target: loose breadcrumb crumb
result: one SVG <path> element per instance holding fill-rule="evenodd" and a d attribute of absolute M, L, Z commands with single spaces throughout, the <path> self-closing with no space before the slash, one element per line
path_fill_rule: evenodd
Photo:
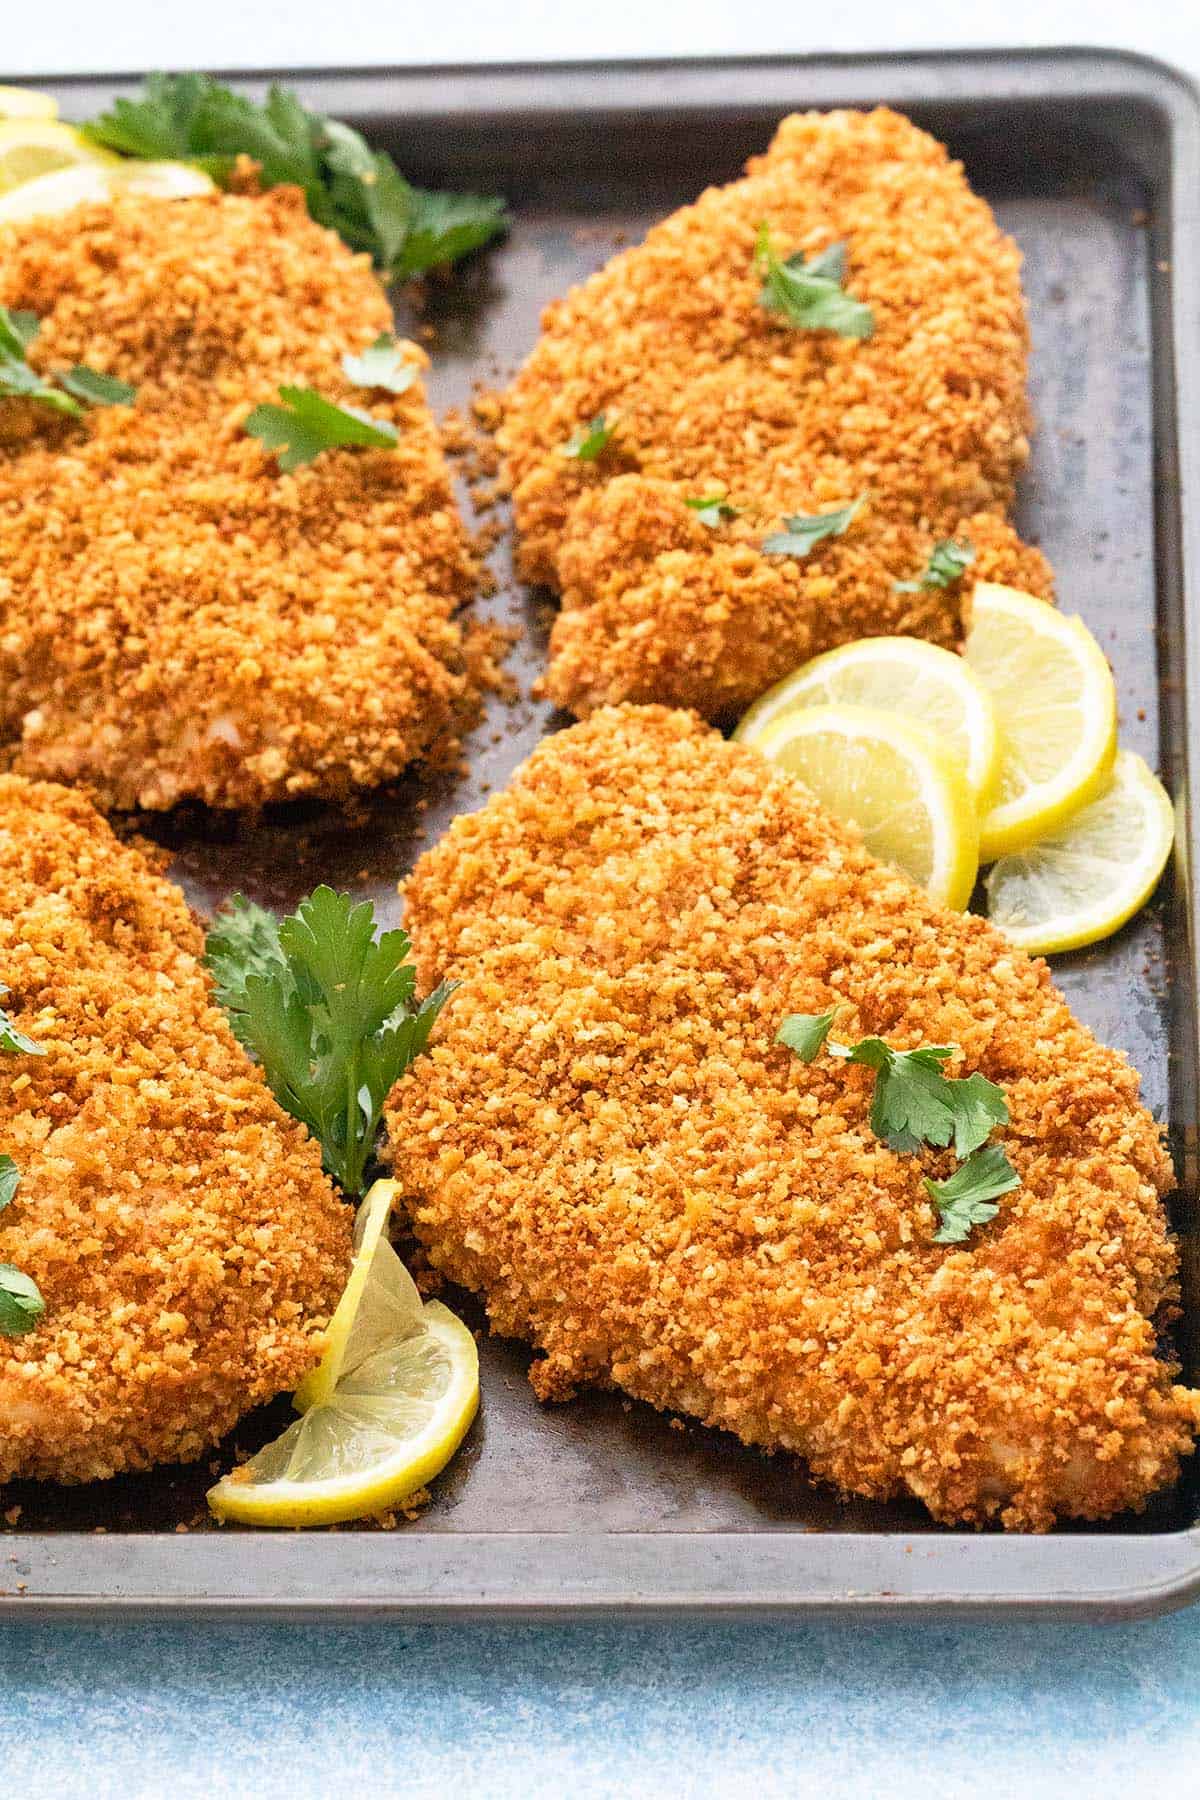
<path fill-rule="evenodd" d="M 426 984 L 441 975 L 461 980 L 428 1059 L 394 1091 L 389 1110 L 390 1147 L 414 1231 L 445 1275 L 483 1294 L 496 1331 L 529 1339 L 544 1352 L 531 1377 L 543 1399 L 597 1382 L 734 1432 L 747 1443 L 801 1453 L 816 1473 L 859 1495 L 917 1495 L 938 1519 L 1044 1529 L 1061 1513 L 1096 1518 L 1133 1505 L 1173 1479 L 1200 1417 L 1200 1395 L 1173 1384 L 1174 1369 L 1156 1353 L 1155 1323 L 1173 1304 L 1176 1261 L 1160 1199 L 1173 1180 L 1158 1128 L 1138 1101 L 1138 1075 L 1072 1017 L 1042 961 L 1026 958 L 982 919 L 943 912 L 818 809 L 799 783 L 680 712 L 623 707 L 546 740 L 503 793 L 423 856 L 407 886 L 407 913 Z M 896 1156 L 869 1129 L 870 1073 L 825 1058 L 809 1067 L 773 1040 L 783 1016 L 839 1005 L 841 1036 L 960 1045 L 959 1073 L 979 1069 L 1004 1088 L 1012 1116 L 1003 1141 L 1022 1183 L 963 1247 L 939 1246 L 922 1176 L 948 1172 L 948 1153 Z"/>
<path fill-rule="evenodd" d="M 322 1335 L 349 1268 L 351 1214 L 321 1172 L 319 1149 L 300 1125 L 284 1115 L 230 1032 L 201 964 L 203 937 L 181 894 L 134 845 L 121 845 L 89 803 L 76 792 L 0 775 L 0 972 L 20 1027 L 45 1050 L 41 1056 L 5 1057 L 0 1089 L 0 1142 L 21 1170 L 17 1196 L 0 1217 L 0 1261 L 13 1262 L 37 1280 L 46 1309 L 33 1332 L 0 1341 L 0 1481 L 22 1476 L 78 1483 L 203 1455 L 248 1409 L 295 1385 L 320 1356 Z"/>
<path fill-rule="evenodd" d="M 893 111 L 792 115 L 740 182 L 707 191 L 544 313 L 542 338 L 506 397 L 500 440 L 513 486 L 522 575 L 562 593 L 545 692 L 580 716 L 609 701 L 660 700 L 724 718 L 810 656 L 841 641 L 874 634 L 917 634 L 951 647 L 962 633 L 959 591 L 895 592 L 894 582 L 918 576 L 938 538 L 967 537 L 978 551 L 972 576 L 1008 582 L 1049 598 L 1052 577 L 1042 556 L 1019 541 L 1004 518 L 1027 453 L 1026 332 L 1017 251 L 941 145 Z M 875 332 L 868 342 L 794 328 L 760 305 L 754 241 L 764 219 L 779 255 L 847 243 L 849 291 L 874 309 Z M 865 495 L 868 501 L 846 536 L 825 539 L 803 560 L 764 555 L 760 546 L 786 515 L 824 511 Z M 566 458 L 562 450 L 582 423 L 601 413 L 616 427 L 608 449 L 593 463 Z M 683 502 L 724 492 L 740 515 L 712 530 Z M 477 417 L 496 417 L 495 396 L 478 396 Z"/>

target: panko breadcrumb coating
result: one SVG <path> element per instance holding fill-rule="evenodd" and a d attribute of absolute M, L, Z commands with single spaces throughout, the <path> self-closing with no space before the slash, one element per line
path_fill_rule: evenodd
<path fill-rule="evenodd" d="M 1003 581 L 1049 598 L 1052 576 L 1042 556 L 1020 542 L 1003 518 L 1028 451 L 1025 382 L 1027 331 L 1019 280 L 1019 252 L 937 142 L 891 110 L 789 116 L 743 180 L 707 191 L 543 314 L 543 336 L 507 396 L 500 437 L 513 483 L 522 575 L 561 591 L 546 692 L 579 716 L 606 702 L 652 700 L 694 707 L 713 720 L 730 715 L 807 658 L 844 641 L 872 634 L 916 634 L 952 648 L 961 634 L 960 588 L 897 593 L 893 583 L 919 576 L 937 539 L 967 538 L 979 553 L 971 577 Z M 873 308 L 875 328 L 869 342 L 795 327 L 760 305 L 754 241 L 764 220 L 780 257 L 847 244 L 847 290 Z M 804 560 L 762 554 L 761 545 L 787 515 L 820 513 L 868 495 L 848 533 L 819 543 Z M 601 413 L 615 430 L 608 448 L 592 463 L 562 454 L 578 427 Z M 702 523 L 684 501 L 725 493 L 740 515 L 714 529 Z"/>
<path fill-rule="evenodd" d="M 980 918 L 941 911 L 818 808 L 800 783 L 680 711 L 609 709 L 543 743 L 508 789 L 423 856 L 407 887 L 407 911 L 426 982 L 445 974 L 463 983 L 443 1015 L 431 1057 L 391 1097 L 389 1139 L 414 1229 L 437 1268 L 485 1296 L 494 1328 L 540 1347 L 532 1383 L 545 1399 L 597 1382 L 734 1432 L 748 1444 L 799 1452 L 816 1474 L 864 1497 L 918 1496 L 937 1518 L 1042 1530 L 1061 1514 L 1096 1518 L 1133 1505 L 1174 1478 L 1200 1418 L 1200 1394 L 1180 1387 L 1156 1352 L 1155 1313 L 1172 1294 L 1177 1263 L 1161 1200 L 1172 1170 L 1125 1056 L 1099 1045 L 1070 1014 L 1043 961 L 1027 958 Z M 899 1048 L 934 1042 L 961 1046 L 954 1073 L 981 1070 L 1004 1089 L 1012 1116 L 1003 1144 L 1022 1182 L 963 1246 L 941 1245 L 921 1177 L 949 1172 L 948 1152 L 895 1155 L 869 1129 L 870 1072 L 826 1057 L 809 1066 L 772 1040 L 787 1013 L 819 1013 L 838 1002 L 840 1039 L 878 1033 Z"/>
<path fill-rule="evenodd" d="M 301 1126 L 284 1115 L 228 1028 L 200 964 L 203 938 L 181 895 L 134 847 L 122 846 L 81 794 L 0 775 L 0 975 L 11 990 L 4 1004 L 45 1054 L 0 1056 L 0 1145 L 21 1170 L 17 1196 L 0 1216 L 0 1261 L 14 1264 L 38 1282 L 46 1307 L 34 1330 L 19 1339 L 0 1338 L 0 1481 L 23 1476 L 79 1483 L 200 1455 L 253 1406 L 295 1386 L 320 1355 L 322 1330 L 339 1298 L 349 1263 L 351 1216 L 322 1173 L 319 1150 Z"/>
<path fill-rule="evenodd" d="M 453 614 L 470 589 L 471 563 L 440 446 L 419 380 L 400 396 L 352 387 L 340 363 L 391 326 L 390 308 L 369 263 L 309 219 L 299 190 L 278 188 L 263 198 L 221 195 L 175 202 L 133 197 L 0 231 L 0 304 L 35 311 L 43 321 L 29 360 L 44 371 L 83 362 L 137 386 L 136 404 L 95 409 L 78 425 L 22 401 L 0 401 L 0 756 L 21 773 L 83 784 L 108 808 L 164 808 L 188 798 L 237 809 L 308 794 L 333 797 L 394 777 L 446 730 L 465 693 L 462 649 Z M 280 384 L 302 385 L 396 423 L 395 450 L 333 450 L 288 475 L 242 424 L 256 403 L 277 401 Z M 424 352 L 406 344 L 406 359 L 423 369 Z"/>

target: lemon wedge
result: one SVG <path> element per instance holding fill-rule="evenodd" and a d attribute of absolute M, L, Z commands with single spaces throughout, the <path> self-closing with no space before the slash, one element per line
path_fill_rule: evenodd
<path fill-rule="evenodd" d="M 773 762 L 797 776 L 835 817 L 858 824 L 868 849 L 881 860 L 905 872 L 941 904 L 960 911 L 967 905 L 976 879 L 978 860 L 978 822 L 975 798 L 958 761 L 927 730 L 891 712 L 848 705 L 793 708 L 762 728 L 753 745 Z"/>
<path fill-rule="evenodd" d="M 1033 596 L 997 584 L 977 583 L 970 604 L 970 626 L 965 646 L 966 660 L 991 695 L 1001 726 L 1002 748 L 996 801 L 982 819 L 980 853 L 984 863 L 1026 848 L 1059 829 L 1070 816 L 1097 796 L 1108 784 L 1116 751 L 1116 695 L 1111 671 L 1099 645 L 1080 619 L 1066 616 Z"/>
<path fill-rule="evenodd" d="M 423 1302 L 385 1234 L 397 1184 L 377 1181 L 362 1203 L 356 1224 L 354 1260 L 343 1296 L 330 1323 L 323 1361 L 297 1392 L 294 1403 L 302 1415 L 285 1432 L 208 1491 L 209 1506 L 219 1518 L 268 1527 L 321 1525 L 364 1517 L 395 1507 L 439 1473 L 455 1452 L 475 1416 L 479 1397 L 477 1348 L 468 1327 L 438 1301 Z"/>
<path fill-rule="evenodd" d="M 39 176 L 0 195 L 0 223 L 19 223 L 35 217 L 59 214 L 85 203 L 106 202 L 126 193 L 154 198 L 181 199 L 214 192 L 214 182 L 202 171 L 182 162 L 126 162 L 111 164 L 82 164 Z"/>
<path fill-rule="evenodd" d="M 732 735 L 739 741 L 755 743 L 766 727 L 792 708 L 843 703 L 893 711 L 924 726 L 961 764 L 978 804 L 986 804 L 995 786 L 1000 764 L 1000 736 L 994 707 L 987 689 L 962 657 L 920 639 L 908 637 L 873 637 L 855 641 L 811 660 L 772 687 L 747 712 Z"/>
<path fill-rule="evenodd" d="M 1034 848 L 999 859 L 986 878 L 989 916 L 1014 942 L 1033 954 L 1050 954 L 1080 948 L 1113 934 L 1149 899 L 1162 874 L 1174 840 L 1174 816 L 1170 797 L 1142 759 L 1133 752 L 1119 751 L 1108 788 Z"/>
<path fill-rule="evenodd" d="M 117 160 L 110 152 L 92 145 L 70 126 L 54 118 L 36 117 L 0 118 L 0 195 L 53 171 L 86 164 L 113 166 Z"/>
<path fill-rule="evenodd" d="M 52 120 L 57 118 L 58 111 L 57 104 L 51 96 L 36 90 L 0 84 L 0 120 L 19 119 L 39 119 Z"/>

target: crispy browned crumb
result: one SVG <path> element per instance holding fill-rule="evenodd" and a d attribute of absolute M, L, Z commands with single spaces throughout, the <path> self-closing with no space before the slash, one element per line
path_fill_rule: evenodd
<path fill-rule="evenodd" d="M 400 396 L 352 387 L 340 362 L 392 324 L 389 306 L 368 262 L 308 218 L 300 192 L 278 188 L 264 198 L 225 196 L 170 202 L 135 198 L 0 232 L 0 303 L 37 312 L 43 322 L 29 359 L 44 370 L 84 362 L 136 385 L 136 405 L 96 409 L 79 425 L 18 401 L 0 401 L 0 753 L 20 772 L 84 784 L 107 807 L 163 808 L 190 797 L 221 807 L 250 807 L 307 793 L 335 797 L 395 776 L 445 729 L 467 686 L 454 612 L 470 590 L 473 563 L 421 382 Z M 242 425 L 256 403 L 277 400 L 279 384 L 300 384 L 397 424 L 395 450 L 332 450 L 289 475 Z M 424 369 L 425 352 L 407 345 L 408 362 Z"/>
<path fill-rule="evenodd" d="M 77 1482 L 200 1456 L 250 1408 L 295 1385 L 320 1355 L 322 1331 L 341 1292 L 349 1261 L 350 1215 L 321 1172 L 319 1150 L 300 1125 L 285 1116 L 232 1036 L 201 968 L 202 935 L 178 889 L 153 870 L 136 847 L 120 845 L 88 802 L 75 792 L 0 775 L 0 968 L 18 1024 L 46 1053 L 4 1057 L 0 1089 L 0 1143 L 21 1170 L 17 1196 L 0 1217 L 0 1258 L 33 1276 L 45 1300 L 45 1314 L 28 1336 L 0 1340 L 0 1481 L 19 1476 Z"/>
<path fill-rule="evenodd" d="M 429 1059 L 394 1092 L 389 1117 L 391 1149 L 415 1231 L 436 1267 L 485 1296 L 494 1329 L 538 1345 L 533 1386 L 546 1399 L 598 1382 L 734 1432 L 747 1443 L 799 1452 L 817 1474 L 863 1496 L 917 1495 L 937 1518 L 1043 1529 L 1060 1513 L 1096 1517 L 1139 1503 L 1173 1478 L 1200 1416 L 1200 1400 L 1156 1353 L 1154 1314 L 1171 1295 L 1177 1266 L 1160 1199 L 1172 1170 L 1124 1055 L 1103 1047 L 1070 1015 L 1043 962 L 1025 957 L 982 919 L 944 912 L 861 849 L 855 833 L 826 817 L 797 782 L 685 714 L 655 707 L 606 710 L 539 747 L 507 792 L 455 824 L 409 879 L 406 910 L 427 982 L 442 974 L 460 980 Z M 980 1069 L 1004 1088 L 1013 1119 L 1004 1143 L 1022 1183 L 963 1247 L 939 1245 L 922 1176 L 948 1173 L 947 1154 L 894 1155 L 868 1127 L 870 1073 L 824 1057 L 809 1067 L 772 1040 L 784 1015 L 839 1005 L 839 1036 L 961 1045 L 958 1073 Z"/>
<path fill-rule="evenodd" d="M 1040 553 L 1021 544 L 1003 518 L 1027 454 L 1026 333 L 1017 251 L 941 146 L 892 111 L 792 115 L 742 181 L 706 192 L 543 314 L 543 336 L 508 394 L 500 439 L 512 478 L 523 576 L 561 591 L 545 691 L 581 716 L 604 702 L 658 699 L 722 718 L 817 651 L 861 635 L 910 633 L 952 646 L 961 634 L 960 595 L 955 589 L 897 593 L 893 583 L 918 576 L 939 537 L 969 538 L 980 552 L 974 573 L 1050 596 L 1051 574 Z M 780 256 L 847 242 L 849 291 L 873 307 L 876 328 L 869 342 L 797 329 L 759 304 L 754 239 L 764 219 Z M 868 501 L 846 535 L 820 542 L 803 561 L 760 551 L 785 515 L 823 512 L 865 495 Z M 588 464 L 562 454 L 574 431 L 598 413 L 617 428 L 606 452 Z M 740 515 L 715 529 L 701 524 L 685 500 L 725 493 Z"/>

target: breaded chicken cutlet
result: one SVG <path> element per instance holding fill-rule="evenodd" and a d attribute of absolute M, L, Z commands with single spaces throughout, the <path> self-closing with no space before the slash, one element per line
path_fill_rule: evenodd
<path fill-rule="evenodd" d="M 0 1258 L 36 1280 L 46 1307 L 32 1332 L 0 1341 L 0 1480 L 25 1477 L 78 1483 L 201 1455 L 255 1405 L 294 1387 L 320 1356 L 322 1328 L 337 1303 L 349 1264 L 351 1216 L 322 1173 L 320 1151 L 302 1127 L 283 1113 L 229 1030 L 200 963 L 204 940 L 181 895 L 134 847 L 121 845 L 81 794 L 0 775 L 0 973 L 10 990 L 3 1004 L 43 1053 L 0 1055 L 0 1146 L 20 1171 L 16 1196 L 0 1215 Z"/>
<path fill-rule="evenodd" d="M 789 776 L 680 711 L 609 709 L 543 743 L 504 793 L 455 825 L 409 878 L 406 918 L 429 978 L 460 979 L 429 1059 L 394 1090 L 388 1115 L 391 1152 L 414 1230 L 439 1270 L 485 1296 L 494 1329 L 538 1346 L 532 1384 L 542 1398 L 566 1399 L 579 1384 L 605 1384 L 735 1433 L 748 1444 L 798 1452 L 817 1475 L 868 1498 L 916 1495 L 937 1518 L 1042 1530 L 1060 1514 L 1095 1518 L 1135 1505 L 1173 1478 L 1200 1419 L 1200 1394 L 1183 1389 L 1156 1350 L 1155 1314 L 1172 1296 L 1177 1264 L 1162 1205 L 1172 1171 L 1131 1067 L 1073 1019 L 1043 963 L 1014 949 L 982 919 L 940 910 L 906 879 L 879 864 Z M 840 1038 L 879 1033 L 895 1046 L 960 1045 L 956 1074 L 980 1070 L 1003 1088 L 1012 1117 L 1003 1145 L 1022 1183 L 963 1245 L 933 1243 L 937 1221 L 922 1181 L 951 1167 L 947 1152 L 895 1155 L 869 1128 L 870 1071 L 824 1057 L 809 1066 L 773 1040 L 784 1015 L 837 1005 Z"/>
<path fill-rule="evenodd" d="M 188 798 L 235 809 L 306 795 L 333 797 L 395 777 L 450 727 L 466 688 L 456 609 L 470 592 L 472 565 L 434 424 L 419 379 L 402 394 L 353 387 L 341 364 L 392 325 L 389 305 L 369 263 L 308 217 L 300 191 L 278 188 L 263 198 L 227 195 L 172 201 L 133 197 L 0 231 L 0 303 L 41 318 L 28 358 L 41 372 L 83 363 L 135 386 L 135 404 L 94 409 L 78 424 L 21 400 L 0 400 L 0 757 L 21 773 L 82 784 L 107 808 L 165 808 Z M 288 475 L 243 425 L 256 403 L 277 402 L 280 384 L 307 386 L 397 426 L 395 449 L 329 450 Z M 410 344 L 403 352 L 416 370 L 426 366 L 424 352 Z"/>
<path fill-rule="evenodd" d="M 693 707 L 712 720 L 731 715 L 812 654 L 872 634 L 915 634 L 952 647 L 961 634 L 960 587 L 896 589 L 918 579 L 937 540 L 967 539 L 977 554 L 972 574 L 1051 597 L 1051 574 L 1042 556 L 1020 542 L 1004 519 L 1027 451 L 1026 332 L 1017 250 L 941 145 L 899 115 L 883 110 L 789 116 L 740 182 L 707 190 L 543 314 L 543 336 L 505 398 L 500 440 L 512 480 L 523 577 L 561 592 L 545 688 L 552 700 L 582 716 L 603 703 L 648 700 Z M 868 340 L 798 328 L 761 304 L 755 241 L 764 222 L 779 257 L 847 247 L 846 290 L 874 313 Z M 799 559 L 761 549 L 787 517 L 835 510 L 858 499 L 863 506 L 844 535 L 827 537 Z M 574 435 L 599 415 L 613 435 L 592 461 L 564 454 Z M 737 515 L 706 523 L 688 503 L 724 495 Z"/>

